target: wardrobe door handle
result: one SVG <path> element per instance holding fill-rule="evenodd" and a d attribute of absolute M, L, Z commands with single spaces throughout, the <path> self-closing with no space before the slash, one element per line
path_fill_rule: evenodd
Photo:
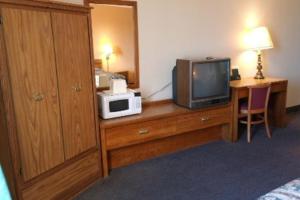
<path fill-rule="evenodd" d="M 139 132 L 140 135 L 144 135 L 149 134 L 149 130 L 147 129 L 140 129 Z"/>
<path fill-rule="evenodd" d="M 32 96 L 32 97 L 35 102 L 39 102 L 43 100 L 44 100 L 44 95 L 40 93 L 37 93 Z"/>
<path fill-rule="evenodd" d="M 79 92 L 82 91 L 82 87 L 79 85 L 72 87 L 75 92 Z"/>

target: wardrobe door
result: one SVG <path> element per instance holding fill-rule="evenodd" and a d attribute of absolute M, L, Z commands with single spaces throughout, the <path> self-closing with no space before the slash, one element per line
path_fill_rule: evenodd
<path fill-rule="evenodd" d="M 89 36 L 89 25 L 88 16 L 83 14 L 77 14 L 53 12 L 52 15 L 52 20 L 54 39 L 55 43 L 58 78 L 62 116 L 63 133 L 65 153 L 66 158 L 69 159 L 91 148 L 96 146 L 95 108 L 94 100 L 92 76 L 92 71 L 90 55 Z"/>
<path fill-rule="evenodd" d="M 3 27 L 9 72 L 10 76 L 14 107 L 17 126 L 17 133 L 23 178 L 26 181 L 64 162 L 63 141 L 61 130 L 60 112 L 57 83 L 54 48 L 51 26 L 51 18 L 50 13 L 42 11 L 32 10 L 28 9 L 24 10 L 16 8 L 1 8 L 1 12 L 3 19 Z"/>

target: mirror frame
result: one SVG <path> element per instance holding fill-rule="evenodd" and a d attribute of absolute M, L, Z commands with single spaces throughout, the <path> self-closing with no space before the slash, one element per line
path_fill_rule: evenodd
<path fill-rule="evenodd" d="M 133 8 L 134 28 L 135 28 L 134 33 L 134 43 L 135 50 L 134 54 L 135 72 L 135 80 L 134 84 L 129 85 L 128 87 L 132 89 L 134 89 L 139 88 L 140 84 L 139 64 L 139 47 L 138 28 L 138 19 L 137 2 L 135 1 L 129 1 L 123 0 L 125 1 L 115 0 L 85 0 L 84 3 L 85 5 L 89 5 L 90 3 L 97 4 L 116 5 L 125 6 L 129 6 Z"/>

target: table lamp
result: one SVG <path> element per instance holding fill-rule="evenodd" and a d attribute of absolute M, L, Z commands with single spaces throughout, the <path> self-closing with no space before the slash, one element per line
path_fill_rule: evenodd
<path fill-rule="evenodd" d="M 258 56 L 257 71 L 256 76 L 253 78 L 258 79 L 264 79 L 264 76 L 262 72 L 262 67 L 263 69 L 262 62 L 262 55 L 261 51 L 264 50 L 273 48 L 273 43 L 271 37 L 267 28 L 265 27 L 259 27 L 252 29 L 249 33 L 249 42 L 248 40 L 249 49 L 257 51 Z"/>
<path fill-rule="evenodd" d="M 107 65 L 107 72 L 109 72 L 109 64 L 110 58 L 113 53 L 113 49 L 111 45 L 107 44 L 103 46 L 103 52 L 106 59 Z"/>

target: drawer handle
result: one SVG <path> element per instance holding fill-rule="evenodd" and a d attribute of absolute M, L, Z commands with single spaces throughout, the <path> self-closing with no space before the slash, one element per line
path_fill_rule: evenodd
<path fill-rule="evenodd" d="M 144 135 L 149 133 L 149 130 L 147 129 L 140 129 L 139 132 L 140 135 Z"/>
<path fill-rule="evenodd" d="M 43 100 L 44 99 L 44 95 L 40 93 L 35 93 L 37 94 L 34 94 L 32 98 L 33 98 L 34 101 L 39 102 Z"/>
<path fill-rule="evenodd" d="M 208 117 L 202 117 L 201 120 L 203 122 L 208 121 L 212 118 Z"/>

